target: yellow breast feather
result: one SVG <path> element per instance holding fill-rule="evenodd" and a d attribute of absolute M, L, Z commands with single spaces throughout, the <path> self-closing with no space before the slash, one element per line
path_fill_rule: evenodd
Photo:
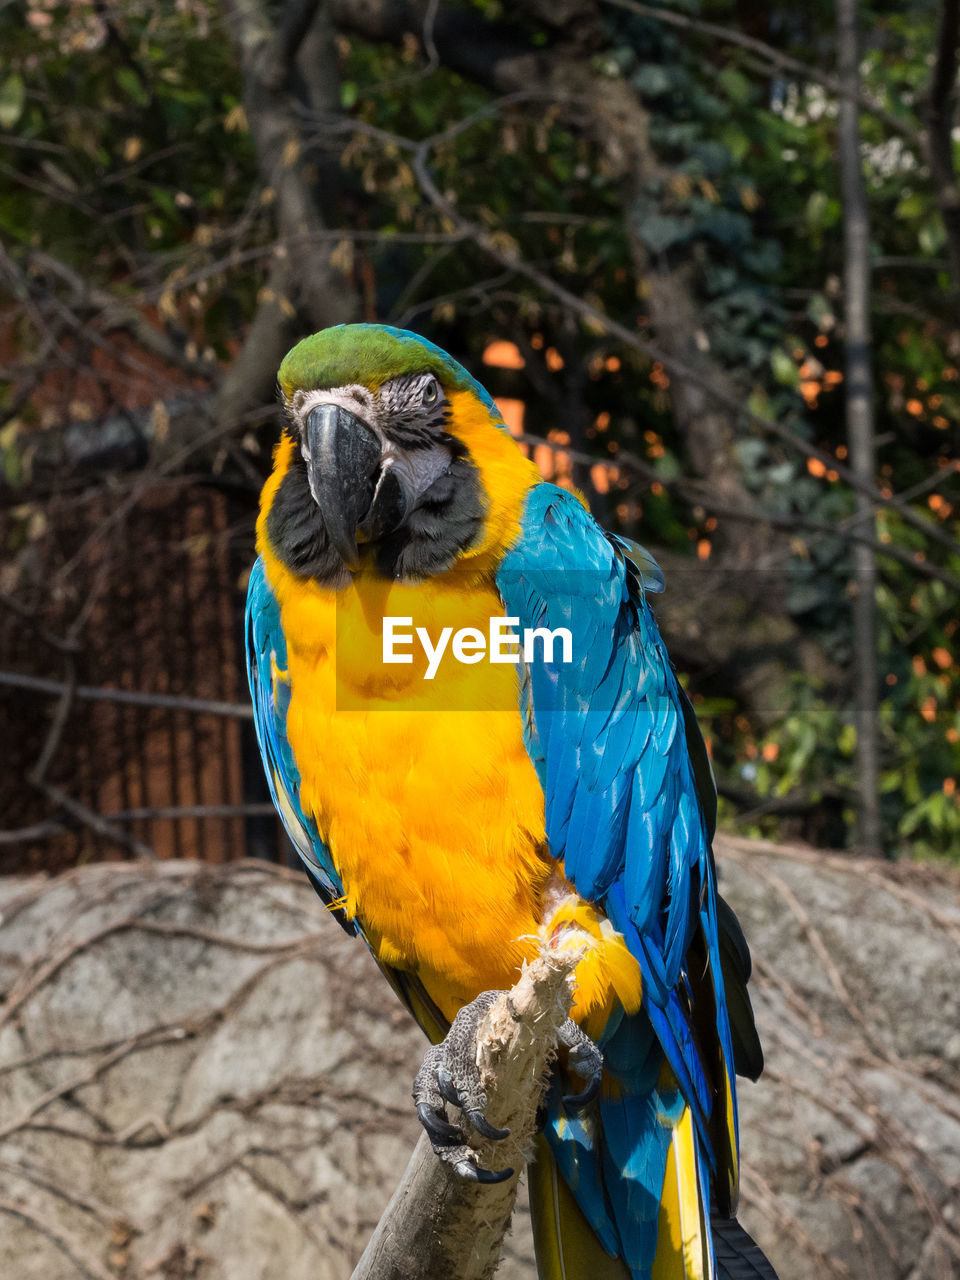
<path fill-rule="evenodd" d="M 383 663 L 383 617 L 409 617 L 436 639 L 444 626 L 486 628 L 504 611 L 493 580 L 493 568 L 517 533 L 524 496 L 537 475 L 516 467 L 516 447 L 504 436 L 505 453 L 477 419 L 477 438 L 468 442 L 489 487 L 491 473 L 501 480 L 482 538 L 456 569 L 419 584 L 391 582 L 363 570 L 337 592 L 291 573 L 273 554 L 266 535 L 266 513 L 293 453 L 293 441 L 282 441 L 258 526 L 258 547 L 283 618 L 290 697 L 285 729 L 301 775 L 300 804 L 316 822 L 343 884 L 346 915 L 358 919 L 381 962 L 416 972 L 448 1018 L 483 990 L 512 986 L 522 963 L 565 934 L 544 920 L 548 889 L 558 870 L 546 847 L 543 791 L 523 742 L 516 665 L 443 663 L 427 682 L 425 653 L 414 645 L 412 664 Z M 578 972 L 578 1015 L 608 1007 L 615 994 L 630 1006 L 639 1002 L 639 976 L 625 971 L 626 944 L 610 929 L 605 936 L 595 909 L 566 907 L 563 926 L 584 926 L 590 944 Z M 469 434 L 469 410 L 457 418 L 458 435 Z"/>

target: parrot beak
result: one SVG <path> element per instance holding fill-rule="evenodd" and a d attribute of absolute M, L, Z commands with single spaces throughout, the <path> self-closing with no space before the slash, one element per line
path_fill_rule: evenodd
<path fill-rule="evenodd" d="M 409 505 L 401 481 L 384 452 L 380 439 L 361 419 L 339 405 L 325 404 L 312 409 L 306 419 L 307 464 L 310 488 L 319 507 L 330 540 L 349 570 L 356 571 L 360 561 L 358 543 L 374 540 L 398 527 L 406 517 Z"/>

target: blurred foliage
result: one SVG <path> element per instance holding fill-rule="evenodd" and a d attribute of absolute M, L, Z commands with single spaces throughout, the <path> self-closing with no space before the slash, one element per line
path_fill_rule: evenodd
<path fill-rule="evenodd" d="M 607 476 L 590 495 L 607 524 L 710 566 L 718 520 L 680 491 L 689 449 L 670 412 L 670 379 L 661 366 L 566 314 L 529 282 L 499 267 L 423 199 L 413 165 L 415 144 L 431 138 L 431 176 L 460 215 L 492 232 L 497 243 L 643 335 L 654 338 L 628 231 L 645 244 L 653 270 L 680 272 L 697 306 L 702 343 L 750 407 L 844 462 L 841 217 L 834 96 L 814 79 L 775 70 L 756 53 L 617 8 L 605 8 L 600 25 L 605 42 L 588 53 L 595 74 L 629 84 L 648 111 L 651 164 L 624 217 L 623 174 L 559 104 L 522 98 L 506 103 L 443 67 L 429 66 L 412 39 L 398 49 L 338 33 L 341 117 L 304 123 L 304 162 L 340 164 L 339 219 L 331 239 L 332 261 L 358 288 L 366 315 L 423 329 L 477 367 L 493 337 L 517 343 L 525 359 L 525 429 L 566 444 L 564 404 L 582 405 L 585 448 Z M 7 66 L 0 84 L 0 228 L 11 252 L 39 247 L 118 297 L 128 298 L 215 370 L 234 357 L 263 285 L 275 241 L 274 196 L 258 174 L 236 59 L 221 10 L 203 0 L 166 5 L 31 1 L 5 5 L 0 20 Z M 924 0 L 899 10 L 871 1 L 864 10 L 863 97 L 904 123 L 903 133 L 868 110 L 861 121 L 876 263 L 874 320 L 881 483 L 955 538 L 960 532 L 960 327 L 944 254 L 944 232 L 916 137 L 936 28 L 937 8 Z M 778 535 L 790 615 L 822 655 L 822 674 L 784 673 L 773 714 L 752 717 L 706 679 L 690 685 L 721 778 L 763 802 L 801 792 L 813 806 L 828 789 L 839 793 L 847 840 L 851 840 L 854 742 L 849 677 L 854 664 L 849 621 L 851 491 L 834 470 L 745 427 L 735 450 L 742 484 L 765 513 L 827 527 Z M 958 610 L 951 588 L 884 559 L 879 593 L 885 810 L 891 851 L 960 856 Z M 832 9 L 819 3 L 801 11 L 775 3 L 761 24 L 771 44 L 817 69 L 832 65 Z M 29 524 L 31 431 L 53 425 L 41 401 L 16 407 L 0 434 L 6 482 L 19 495 Z M 878 518 L 879 541 L 960 576 L 960 558 L 887 509 Z M 510 24 L 537 48 L 551 48 L 557 31 L 489 0 L 463 6 Z M 679 0 L 676 11 L 737 29 L 741 7 L 728 0 Z M 741 803 L 740 827 L 768 835 L 799 829 L 775 812 L 753 818 Z M 10 323 L 28 361 L 42 346 L 42 337 L 19 311 Z M 589 486 L 591 473 L 549 457 L 557 479 Z M 620 451 L 640 455 L 656 479 L 616 464 Z M 262 470 L 267 460 L 265 437 L 247 443 Z M 514 394 L 508 374 L 492 372 L 495 392 Z M 17 381 L 11 376 L 0 395 L 13 405 Z"/>

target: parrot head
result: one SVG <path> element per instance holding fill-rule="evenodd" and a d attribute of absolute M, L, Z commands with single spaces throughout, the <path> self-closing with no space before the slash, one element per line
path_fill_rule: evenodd
<path fill-rule="evenodd" d="M 450 568 L 459 560 L 506 546 L 517 531 L 523 496 L 538 477 L 511 439 L 489 394 L 447 352 L 413 333 L 381 325 L 357 324 L 329 328 L 302 340 L 286 356 L 277 374 L 287 423 L 262 500 L 260 536 L 292 573 L 338 588 L 360 571 L 398 580 L 421 580 Z"/>

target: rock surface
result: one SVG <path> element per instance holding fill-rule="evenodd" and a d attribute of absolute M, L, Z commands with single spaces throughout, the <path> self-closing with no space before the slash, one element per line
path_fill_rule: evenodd
<path fill-rule="evenodd" d="M 15 1280 L 275 1280 L 346 1280 L 403 1169 L 418 1132 L 408 1093 L 425 1044 L 361 946 L 338 930 L 299 874 L 256 862 L 225 866 L 100 864 L 51 880 L 0 880 L 0 1275 Z M 744 1220 L 787 1280 L 869 1277 L 873 1280 L 946 1280 L 960 1274 L 960 880 L 946 874 L 725 838 L 718 845 L 723 891 L 741 915 L 755 958 L 754 994 L 769 1066 L 760 1085 L 741 1084 Z M 518 1213 L 500 1278 L 530 1280 L 535 1274 L 526 1215 Z"/>

